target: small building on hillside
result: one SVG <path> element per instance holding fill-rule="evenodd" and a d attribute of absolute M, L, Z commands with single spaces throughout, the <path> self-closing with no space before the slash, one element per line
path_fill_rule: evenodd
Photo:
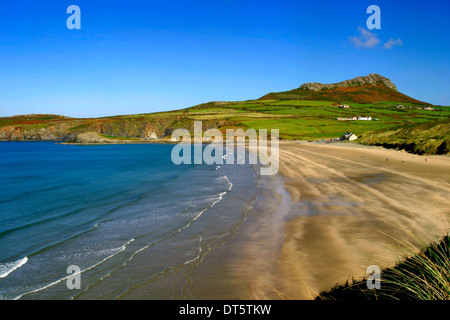
<path fill-rule="evenodd" d="M 342 141 L 350 141 L 358 139 L 358 138 L 355 134 L 351 133 L 347 133 L 343 135 L 340 139 Z"/>
<path fill-rule="evenodd" d="M 337 106 L 340 108 L 348 109 L 351 107 L 349 105 L 344 104 Z"/>
<path fill-rule="evenodd" d="M 364 117 L 358 116 L 357 120 L 371 121 L 372 119 L 372 117 L 370 116 Z"/>

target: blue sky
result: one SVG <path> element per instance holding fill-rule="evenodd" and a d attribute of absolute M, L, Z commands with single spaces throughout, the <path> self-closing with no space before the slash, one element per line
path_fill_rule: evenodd
<path fill-rule="evenodd" d="M 178 109 L 214 100 L 244 100 L 257 98 L 269 92 L 293 89 L 305 82 L 332 83 L 371 73 L 378 73 L 391 79 L 400 91 L 417 99 L 435 104 L 450 105 L 450 86 L 449 1 L 330 1 L 320 0 L 316 1 L 178 0 L 141 1 L 57 0 L 0 0 L 0 116 L 35 113 L 51 113 L 77 117 L 91 117 L 152 112 Z M 66 26 L 67 15 L 66 10 L 69 5 L 78 5 L 81 10 L 81 30 L 69 30 Z M 381 8 L 381 30 L 367 30 L 367 7 L 374 4 Z"/>

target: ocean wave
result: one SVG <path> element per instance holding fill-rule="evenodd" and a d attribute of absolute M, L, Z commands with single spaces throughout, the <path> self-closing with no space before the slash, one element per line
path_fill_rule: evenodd
<path fill-rule="evenodd" d="M 227 191 L 231 191 L 233 185 L 230 180 L 229 180 L 227 176 L 224 176 L 226 175 L 220 177 L 217 179 L 222 179 L 226 181 L 228 183 L 228 187 L 229 186 Z"/>
<path fill-rule="evenodd" d="M 98 280 L 96 281 L 101 281 L 108 277 L 113 273 L 118 270 L 124 268 L 129 262 L 133 260 L 136 255 L 160 242 L 167 240 L 179 233 L 188 228 L 208 210 L 215 206 L 218 202 L 222 200 L 224 195 L 230 190 L 232 185 L 226 176 L 223 176 L 219 179 L 225 179 L 229 184 L 229 190 L 227 191 L 221 192 L 207 199 L 213 201 L 205 208 L 199 211 L 193 213 L 193 217 L 184 225 L 170 233 L 171 234 L 166 235 L 161 238 L 151 242 L 132 253 L 130 257 L 119 266 Z M 182 264 L 187 264 L 200 258 L 200 256 L 202 249 L 200 248 L 197 256 L 193 259 L 187 261 Z M 188 209 L 184 209 L 181 213 L 185 212 Z M 158 273 L 159 274 L 164 273 L 164 270 Z M 199 236 L 201 241 L 203 237 Z M 90 286 L 85 290 L 83 292 L 87 290 Z M 180 213 L 176 214 L 179 215 Z"/>
<path fill-rule="evenodd" d="M 184 262 L 183 265 L 186 265 L 199 259 L 200 257 L 201 259 L 202 248 L 200 244 L 201 243 L 203 239 L 201 235 L 198 235 L 199 239 L 198 244 L 198 251 L 197 255 L 193 258 Z"/>
<path fill-rule="evenodd" d="M 106 249 L 113 253 L 102 260 L 96 263 L 91 266 L 84 269 L 77 273 L 74 273 L 43 286 L 15 297 L 14 300 L 17 300 L 27 295 L 38 292 L 53 286 L 74 276 L 75 275 L 80 274 L 84 272 L 92 269 L 113 257 L 126 249 L 127 245 L 128 245 L 136 240 L 133 238 L 129 240 L 125 243 L 125 244 L 118 248 Z M 101 250 L 104 252 L 107 250 Z"/>
<path fill-rule="evenodd" d="M 112 193 L 112 194 L 93 199 L 95 200 L 84 201 L 84 206 L 64 213 L 62 214 L 52 215 L 46 218 L 40 219 L 16 226 L 12 228 L 0 231 L 0 237 L 29 228 L 52 222 L 57 221 L 63 218 L 67 218 L 74 215 L 89 209 L 103 208 L 106 201 L 117 198 L 117 193 Z M 110 203 L 113 207 L 107 210 L 102 214 L 96 217 L 94 221 L 102 219 L 110 215 L 111 213 L 138 202 L 143 198 L 153 193 L 158 188 L 155 187 L 137 194 L 133 200 L 128 200 L 124 203 L 117 203 L 117 205 L 113 202 Z M 66 204 L 53 208 L 39 211 L 39 215 L 44 215 L 51 211 L 59 212 L 68 206 Z M 175 174 L 164 183 L 177 179 L 179 175 Z M 121 193 L 136 192 L 135 188 L 129 188 Z M 0 201 L 1 205 L 4 201 Z"/>
<path fill-rule="evenodd" d="M 28 259 L 26 256 L 25 257 L 14 262 L 0 264 L 0 278 L 4 278 L 8 276 L 11 273 L 22 266 L 27 263 Z"/>
<path fill-rule="evenodd" d="M 8 234 L 32 227 L 36 226 L 64 218 L 75 214 L 80 212 L 86 208 L 82 208 L 80 209 L 73 210 L 71 211 L 66 213 L 36 221 L 25 224 L 19 225 L 13 228 L 8 229 L 0 232 L 0 236 L 4 236 Z"/>

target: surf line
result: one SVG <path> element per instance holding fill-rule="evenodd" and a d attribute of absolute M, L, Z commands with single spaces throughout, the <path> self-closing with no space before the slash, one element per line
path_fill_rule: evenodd
<path fill-rule="evenodd" d="M 171 137 L 171 141 L 179 141 L 179 143 L 173 147 L 171 154 L 172 162 L 177 165 L 182 164 L 214 164 L 219 165 L 224 164 L 235 164 L 235 144 L 237 151 L 237 164 L 246 164 L 246 141 L 250 151 L 248 154 L 248 164 L 256 164 L 261 163 L 260 175 L 274 175 L 278 172 L 279 164 L 279 129 L 271 129 L 270 136 L 270 146 L 268 146 L 268 134 L 267 129 L 260 129 L 257 135 L 256 129 L 247 129 L 244 133 L 243 129 L 226 129 L 226 134 L 225 141 L 221 131 L 216 128 L 206 130 L 203 135 L 203 130 L 202 121 L 194 121 L 194 126 L 193 139 L 191 133 L 186 129 L 178 129 L 174 130 Z M 192 161 L 191 140 L 194 141 L 193 156 L 193 163 Z M 226 145 L 226 154 L 224 157 L 224 140 Z M 204 149 L 203 148 L 203 143 L 209 143 Z"/>
<path fill-rule="evenodd" d="M 136 239 L 132 238 L 119 248 L 119 250 L 111 255 L 105 258 L 99 262 L 85 269 L 62 278 L 43 286 L 35 289 L 28 292 L 23 293 L 12 299 L 14 300 L 18 300 L 25 296 L 44 290 L 57 284 L 67 280 L 68 279 L 76 275 L 81 274 L 86 271 L 90 270 L 103 263 L 126 249 L 127 245 L 128 245 Z"/>
<path fill-rule="evenodd" d="M 25 256 L 25 257 L 14 262 L 10 263 L 5 263 L 4 265 L 0 265 L 0 278 L 4 278 L 8 276 L 8 275 L 22 266 L 27 263 L 28 259 L 29 258 Z"/>

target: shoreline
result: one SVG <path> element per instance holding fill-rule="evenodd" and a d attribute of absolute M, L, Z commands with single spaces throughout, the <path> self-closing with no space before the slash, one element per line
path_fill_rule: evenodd
<path fill-rule="evenodd" d="M 392 266 L 405 256 L 398 241 L 409 241 L 419 249 L 427 242 L 432 242 L 442 235 L 450 227 L 450 203 L 448 199 L 450 180 L 450 158 L 445 156 L 419 156 L 402 151 L 355 144 L 321 144 L 290 142 L 280 142 L 280 174 L 285 180 L 285 187 L 291 198 L 294 217 L 286 223 L 283 232 L 284 240 L 280 256 L 276 264 L 276 288 L 287 299 L 313 299 L 321 292 L 352 279 L 367 277 L 366 268 L 371 265 L 378 265 L 382 268 Z"/>
<path fill-rule="evenodd" d="M 70 145 L 103 145 L 126 144 L 174 144 L 185 143 L 182 141 L 172 141 L 169 139 L 152 139 L 146 140 L 137 138 L 131 139 L 115 139 L 103 138 L 102 141 L 71 142 L 64 140 L 8 140 L 0 139 L 0 143 L 3 142 L 52 142 L 57 144 Z M 378 150 L 390 150 L 398 152 L 401 152 L 415 156 L 432 157 L 432 156 L 449 157 L 450 159 L 450 154 L 420 154 L 414 153 L 395 147 L 390 148 L 378 145 L 372 145 L 355 142 L 342 141 L 338 142 L 327 142 L 303 140 L 278 140 L 279 144 L 302 144 L 322 146 L 341 147 L 364 148 Z M 201 144 L 207 145 L 215 142 L 207 141 L 202 141 Z M 193 144 L 195 140 L 191 140 L 190 143 Z M 246 147 L 249 143 L 245 143 Z M 225 142 L 222 143 L 225 147 Z"/>

